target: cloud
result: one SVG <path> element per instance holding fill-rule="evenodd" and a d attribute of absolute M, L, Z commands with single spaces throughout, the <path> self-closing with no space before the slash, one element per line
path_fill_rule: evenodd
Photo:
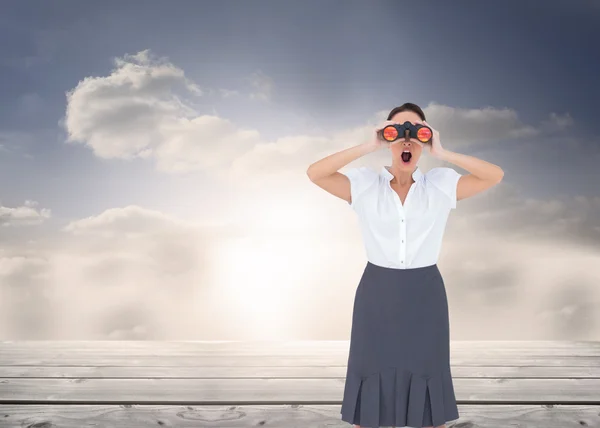
<path fill-rule="evenodd" d="M 457 238 L 467 230 L 471 229 L 485 231 L 501 237 L 505 240 L 519 241 L 524 240 L 556 245 L 573 245 L 591 250 L 598 250 L 600 243 L 600 197 L 574 194 L 555 194 L 552 198 L 542 199 L 536 198 L 520 193 L 515 185 L 504 182 L 484 193 L 458 202 L 461 211 L 465 212 L 466 216 L 459 216 L 455 221 L 455 227 L 447 230 L 448 235 Z"/>
<path fill-rule="evenodd" d="M 289 135 L 270 141 L 261 136 L 258 129 L 243 129 L 231 121 L 214 114 L 199 114 L 185 98 L 215 93 L 212 89 L 203 89 L 186 77 L 184 71 L 164 58 L 157 58 L 147 49 L 136 54 L 114 59 L 115 67 L 108 76 L 88 77 L 67 93 L 67 105 L 64 126 L 68 135 L 68 142 L 86 144 L 98 157 L 128 160 L 138 158 L 152 160 L 159 171 L 169 173 L 183 173 L 200 170 L 235 179 L 246 178 L 250 175 L 287 171 L 291 174 L 301 173 L 316 159 L 365 141 L 370 137 L 373 127 L 384 119 L 387 112 L 378 112 L 372 119 L 351 129 L 344 129 L 325 136 Z M 488 107 L 475 109 L 458 108 L 432 103 L 424 109 L 429 122 L 439 130 L 443 142 L 448 142 L 453 147 L 488 144 L 496 141 L 526 139 L 552 134 L 571 126 L 573 121 L 568 113 L 554 113 L 538 126 L 523 123 L 513 109 Z M 263 100 L 272 99 L 273 80 L 260 71 L 247 78 L 255 90 L 250 97 Z M 219 90 L 223 97 L 234 96 L 238 91 Z"/>
<path fill-rule="evenodd" d="M 562 239 L 557 242 L 540 239 L 532 233 L 525 232 L 518 236 L 506 236 L 495 231 L 488 231 L 473 225 L 468 228 L 461 228 L 445 238 L 440 266 L 447 290 L 455 340 L 597 340 L 600 336 L 600 315 L 596 309 L 600 301 L 600 294 L 595 286 L 600 280 L 600 271 L 589 268 L 600 264 L 600 257 L 597 249 Z M 459 216 L 455 215 L 450 224 L 458 223 Z"/>
<path fill-rule="evenodd" d="M 558 114 L 553 112 L 548 119 L 541 124 L 543 130 L 548 133 L 565 130 L 573 125 L 574 121 L 569 113 L 562 114 Z"/>
<path fill-rule="evenodd" d="M 249 173 L 265 175 L 271 177 L 276 175 L 288 179 L 303 175 L 308 165 L 333 153 L 364 142 L 370 138 L 374 127 L 387 118 L 388 111 L 379 111 L 366 123 L 347 129 L 343 129 L 326 136 L 312 136 L 302 135 L 284 136 L 270 142 L 261 140 L 245 152 L 241 152 L 233 160 L 230 176 L 239 178 L 246 177 Z M 542 136 L 548 133 L 557 139 L 556 131 L 564 129 L 572 124 L 572 120 L 568 114 L 563 115 L 553 114 L 538 127 L 520 122 L 516 111 L 509 109 L 498 109 L 490 107 L 478 109 L 463 109 L 431 103 L 424 110 L 428 122 L 439 131 L 443 144 L 447 142 L 447 147 L 481 146 L 504 140 L 528 141 L 535 136 Z M 359 159 L 353 166 L 359 164 L 378 169 L 384 164 L 389 164 L 389 153 L 382 150 Z M 439 162 L 426 156 L 419 165 L 425 169 L 436 166 Z"/>
<path fill-rule="evenodd" d="M 87 340 L 120 339 L 150 340 L 274 338 L 270 329 L 251 332 L 242 328 L 246 316 L 253 316 L 252 325 L 260 325 L 264 317 L 277 310 L 283 316 L 279 323 L 290 330 L 319 339 L 346 338 L 351 299 L 364 259 L 362 244 L 353 212 L 342 201 L 316 191 L 313 198 L 290 196 L 270 197 L 274 210 L 266 210 L 281 224 L 290 223 L 269 236 L 267 229 L 256 232 L 245 229 L 246 224 L 196 224 L 134 205 L 106 210 L 99 214 L 67 223 L 56 236 L 40 236 L 34 241 L 4 245 L 0 250 L 0 335 L 8 339 Z M 597 339 L 600 334 L 600 314 L 593 309 L 600 303 L 600 294 L 595 286 L 600 279 L 600 271 L 589 268 L 600 263 L 598 218 L 599 198 L 565 195 L 548 201 L 525 198 L 511 185 L 503 182 L 486 193 L 461 201 L 450 217 L 440 261 L 450 301 L 454 339 Z M 297 217 L 320 216 L 322 229 L 295 228 Z M 313 311 L 329 310 L 330 320 L 326 330 L 315 322 Z M 222 244 L 231 240 L 244 244 L 233 251 Z M 263 292 L 266 299 L 249 300 L 245 297 Z M 298 213 L 300 205 L 314 207 Z M 281 206 L 295 199 L 296 205 Z M 348 306 L 339 302 L 346 297 Z"/>
<path fill-rule="evenodd" d="M 204 227 L 136 206 L 109 209 L 95 216 L 74 221 L 66 225 L 59 235 L 41 238 L 32 246 L 4 246 L 0 252 L 0 337 L 59 339 L 120 339 L 127 338 L 144 339 L 173 337 L 173 334 L 194 335 L 195 330 L 207 331 L 212 320 L 204 320 L 200 309 L 211 304 L 208 294 L 211 271 L 211 251 L 217 241 L 239 235 L 239 231 L 230 225 L 208 225 Z"/>
<path fill-rule="evenodd" d="M 573 123 L 568 113 L 562 114 L 552 113 L 548 119 L 538 126 L 526 124 L 520 120 L 516 111 L 512 109 L 489 107 L 471 109 L 452 107 L 431 102 L 424 110 L 428 122 L 439 131 L 442 142 L 450 141 L 453 147 L 458 147 L 476 144 L 483 144 L 496 141 L 509 140 L 527 139 L 544 135 L 544 133 L 566 128 Z"/>
<path fill-rule="evenodd" d="M 154 159 L 158 170 L 163 172 L 178 173 L 211 168 L 223 168 L 238 153 L 259 142 L 258 133 L 254 130 L 241 129 L 228 120 L 212 115 L 200 115 L 178 95 L 178 89 L 198 97 L 203 91 L 194 83 L 188 80 L 182 70 L 163 59 L 155 59 L 147 50 L 134 55 L 129 55 L 115 60 L 116 67 L 108 77 L 87 77 L 67 94 L 67 107 L 64 125 L 68 135 L 68 142 L 84 144 L 91 148 L 97 157 L 118 159 L 149 158 Z"/>
<path fill-rule="evenodd" d="M 23 206 L 12 208 L 0 205 L 0 224 L 5 227 L 15 226 L 34 225 L 40 224 L 51 216 L 51 210 L 44 208 L 40 210 L 35 208 L 38 203 L 34 201 L 27 200 Z"/>
<path fill-rule="evenodd" d="M 454 331 L 459 331 L 460 339 L 481 340 L 492 338 L 500 340 L 542 339 L 557 340 L 567 339 L 596 340 L 600 337 L 600 315 L 595 309 L 600 302 L 600 293 L 595 285 L 600 281 L 600 271 L 594 268 L 600 261 L 600 197 L 571 194 L 557 194 L 549 199 L 534 198 L 521 193 L 519 187 L 508 182 L 503 182 L 486 192 L 458 202 L 458 207 L 448 221 L 442 252 L 442 269 L 449 292 L 452 297 L 451 305 L 454 316 Z"/>

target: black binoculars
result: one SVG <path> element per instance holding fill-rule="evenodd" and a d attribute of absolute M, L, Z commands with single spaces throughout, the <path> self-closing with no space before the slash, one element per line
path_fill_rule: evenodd
<path fill-rule="evenodd" d="M 409 138 L 413 138 L 423 143 L 430 143 L 432 139 L 432 130 L 428 126 L 420 124 L 413 124 L 407 120 L 403 125 L 395 124 L 386 126 L 378 132 L 383 138 L 386 141 L 390 143 L 404 137 L 407 141 Z"/>

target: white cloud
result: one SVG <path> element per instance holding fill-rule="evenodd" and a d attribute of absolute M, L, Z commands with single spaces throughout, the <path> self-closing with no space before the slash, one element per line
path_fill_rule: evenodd
<path fill-rule="evenodd" d="M 254 130 L 241 129 L 229 121 L 212 115 L 198 115 L 196 111 L 184 102 L 178 92 L 178 88 L 199 96 L 202 92 L 196 84 L 188 80 L 182 70 L 163 59 L 154 59 L 147 50 L 134 55 L 129 55 L 115 60 L 116 67 L 108 77 L 87 77 L 66 95 L 68 102 L 64 125 L 68 133 L 68 141 L 87 144 L 98 157 L 129 159 L 137 157 L 154 159 L 160 171 L 174 173 L 226 166 L 237 153 L 245 151 L 259 141 L 258 133 Z"/>
<path fill-rule="evenodd" d="M 193 335 L 195 330 L 207 331 L 212 320 L 202 321 L 201 311 L 211 304 L 206 293 L 209 288 L 212 260 L 211 250 L 218 240 L 240 234 L 236 229 L 225 225 L 207 225 L 203 227 L 135 206 L 106 210 L 96 216 L 72 222 L 63 228 L 62 234 L 38 240 L 33 246 L 4 246 L 0 252 L 0 337 L 10 337 L 55 339 L 60 338 L 116 339 L 127 338 L 143 339 Z"/>
<path fill-rule="evenodd" d="M 39 204 L 34 201 L 27 200 L 23 206 L 12 208 L 0 205 L 0 224 L 5 227 L 13 226 L 34 225 L 40 224 L 42 223 L 51 216 L 51 210 L 46 208 L 38 209 L 34 208 Z"/>
<path fill-rule="evenodd" d="M 252 333 L 241 328 L 246 317 L 254 313 L 253 326 L 271 311 L 279 314 L 281 325 L 321 339 L 322 328 L 310 324 L 311 311 L 329 310 L 332 317 L 326 333 L 341 338 L 347 334 L 345 318 L 351 309 L 351 299 L 365 258 L 354 216 L 346 204 L 320 192 L 313 199 L 301 199 L 300 204 L 310 203 L 309 216 L 317 212 L 324 223 L 324 230 L 298 229 L 286 236 L 286 229 L 277 230 L 278 235 L 244 233 L 243 225 L 198 225 L 137 206 L 115 208 L 67 224 L 58 236 L 42 238 L 27 245 L 4 246 L 0 250 L 0 336 L 9 339 L 151 339 L 160 340 L 274 337 L 267 330 Z M 519 200 L 511 186 L 502 184 L 480 197 L 462 201 L 450 218 L 440 263 L 449 295 L 455 339 L 489 339 L 566 338 L 591 339 L 600 337 L 600 314 L 594 309 L 600 302 L 600 293 L 595 286 L 600 279 L 600 271 L 588 268 L 600 262 L 597 252 L 598 237 L 588 236 L 597 222 L 600 200 L 580 196 L 554 201 Z M 296 222 L 295 217 L 288 217 L 280 202 L 272 202 L 278 222 Z M 244 243 L 234 251 L 221 245 L 231 239 Z M 262 293 L 269 298 L 252 300 L 250 296 Z"/>

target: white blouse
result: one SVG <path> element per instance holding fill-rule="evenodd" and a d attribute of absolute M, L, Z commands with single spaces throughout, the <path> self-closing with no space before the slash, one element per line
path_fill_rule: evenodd
<path fill-rule="evenodd" d="M 437 263 L 448 215 L 457 206 L 456 193 L 458 180 L 462 175 L 451 168 L 443 167 L 436 167 L 423 174 L 417 166 L 412 176 L 415 181 L 410 188 L 403 206 L 397 193 L 391 188 L 390 181 L 394 177 L 384 165 L 379 173 L 368 167 L 357 167 L 341 172 L 349 178 L 351 185 L 351 206 L 358 216 L 359 224 L 368 261 L 376 265 L 392 268 L 405 269 L 429 266 Z"/>

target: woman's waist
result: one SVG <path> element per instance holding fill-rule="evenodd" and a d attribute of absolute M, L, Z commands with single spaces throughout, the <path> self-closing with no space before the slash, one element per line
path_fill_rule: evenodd
<path fill-rule="evenodd" d="M 373 270 L 390 273 L 396 275 L 420 274 L 435 271 L 440 271 L 436 262 L 426 265 L 422 265 L 402 267 L 396 267 L 388 265 L 384 265 L 368 260 L 367 263 L 366 268 Z"/>

